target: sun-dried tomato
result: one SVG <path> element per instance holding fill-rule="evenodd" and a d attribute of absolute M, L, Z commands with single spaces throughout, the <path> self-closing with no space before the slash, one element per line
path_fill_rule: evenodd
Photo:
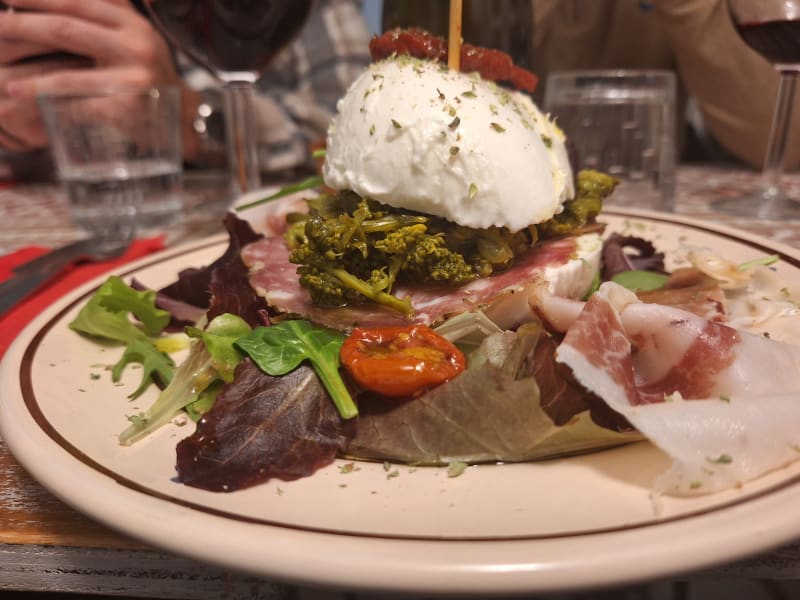
<path fill-rule="evenodd" d="M 370 43 L 370 50 L 373 60 L 380 60 L 395 54 L 442 62 L 448 62 L 448 49 L 444 39 L 419 28 L 394 29 L 373 37 Z M 501 51 L 463 43 L 461 48 L 460 63 L 462 72 L 478 72 L 483 79 L 494 81 L 507 81 L 520 90 L 534 91 L 539 79 L 531 72 L 514 64 L 510 56 Z"/>
<path fill-rule="evenodd" d="M 389 397 L 408 397 L 450 380 L 464 370 L 466 363 L 464 355 L 450 342 L 425 325 L 415 325 L 407 327 L 356 328 L 345 340 L 340 351 L 341 362 L 353 379 L 363 388 Z"/>

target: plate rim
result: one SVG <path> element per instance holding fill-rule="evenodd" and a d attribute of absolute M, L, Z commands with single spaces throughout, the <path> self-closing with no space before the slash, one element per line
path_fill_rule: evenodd
<path fill-rule="evenodd" d="M 755 509 L 800 499 L 800 482 L 796 479 L 736 502 L 696 514 L 626 529 L 564 535 L 501 539 L 412 539 L 302 529 L 292 525 L 240 522 L 232 529 L 263 528 L 258 537 L 278 534 L 303 546 L 310 536 L 314 542 L 351 548 L 365 539 L 389 554 L 402 555 L 405 562 L 394 564 L 379 556 L 384 577 L 364 576 L 364 568 L 359 569 L 360 581 L 355 582 L 341 559 L 332 561 L 310 581 L 335 588 L 405 592 L 488 593 L 530 591 L 560 591 L 581 589 L 594 585 L 618 584 L 726 563 L 791 541 L 800 534 L 800 524 L 791 529 L 770 510 L 748 529 L 754 541 L 746 548 L 736 548 L 728 539 L 690 566 L 665 549 L 654 551 L 643 564 L 640 550 L 622 552 L 617 545 L 633 539 L 683 533 L 687 527 L 707 527 L 710 521 L 726 522 L 735 515 L 738 526 L 730 530 L 742 530 L 741 519 L 750 524 Z M 46 456 L 43 447 L 72 454 L 44 430 L 48 443 L 37 446 L 34 440 L 23 439 L 31 433 L 15 429 L 7 401 L 0 401 L 0 433 L 11 453 L 38 482 L 75 509 L 119 532 L 171 551 L 239 571 L 302 584 L 310 582 L 307 570 L 290 561 L 271 554 L 268 563 L 236 560 L 223 556 L 213 556 L 178 541 L 173 526 L 165 528 L 172 533 L 142 532 L 140 519 L 148 516 L 136 510 L 134 522 L 116 520 L 105 505 L 85 499 L 59 482 L 51 481 L 36 462 Z M 30 323 L 10 346 L 0 366 L 0 398 L 12 395 L 27 361 L 32 361 L 38 341 L 60 320 L 61 315 L 90 294 L 110 273 L 105 273 L 64 296 Z M 800 270 L 800 250 L 750 232 L 681 215 L 642 210 L 618 209 L 606 208 L 604 214 L 691 227 L 712 235 L 724 237 L 769 253 L 776 253 Z M 589 535 L 599 548 L 610 542 L 619 561 L 636 560 L 639 569 L 624 576 L 602 577 L 598 559 L 584 560 L 552 559 L 550 553 Z M 158 252 L 111 271 L 123 276 L 226 241 L 226 234 L 218 234 Z M 175 499 L 153 497 L 153 493 L 129 488 L 144 506 L 170 514 L 177 526 L 186 520 L 174 506 L 163 508 L 162 503 L 175 504 Z M 108 490 L 113 480 L 81 460 L 81 478 Z M 468 557 L 477 543 L 498 557 L 494 564 Z M 405 549 L 396 546 L 424 547 L 431 563 L 427 569 Z M 205 513 L 202 519 L 222 519 L 230 526 L 229 517 Z M 449 553 L 460 557 L 446 562 L 434 556 Z M 728 532 L 727 538 L 742 539 L 742 532 Z M 60 455 L 59 460 L 73 461 L 80 457 Z M 407 576 L 410 566 L 415 566 L 413 580 Z M 701 544 L 704 550 L 712 545 L 705 539 Z M 196 516 L 196 508 L 182 506 Z"/>

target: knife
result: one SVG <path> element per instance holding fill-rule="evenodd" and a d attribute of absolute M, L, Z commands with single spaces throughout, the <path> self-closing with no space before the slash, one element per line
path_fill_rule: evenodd
<path fill-rule="evenodd" d="M 96 244 L 96 240 L 89 238 L 83 238 L 40 255 L 39 256 L 17 266 L 11 270 L 15 273 L 26 273 L 41 269 L 51 263 L 56 262 L 61 262 L 64 258 L 68 261 L 87 253 Z"/>
<path fill-rule="evenodd" d="M 51 280 L 71 264 L 87 259 L 99 261 L 114 258 L 122 254 L 129 245 L 128 241 L 111 244 L 106 240 L 95 238 L 86 238 L 59 248 L 25 263 L 13 269 L 14 275 L 6 281 L 0 284 L 0 316 L 2 316 L 18 303 L 31 295 Z"/>
<path fill-rule="evenodd" d="M 0 284 L 0 318 L 18 303 L 32 294 L 56 274 L 53 272 L 40 270 L 15 276 L 8 280 Z"/>

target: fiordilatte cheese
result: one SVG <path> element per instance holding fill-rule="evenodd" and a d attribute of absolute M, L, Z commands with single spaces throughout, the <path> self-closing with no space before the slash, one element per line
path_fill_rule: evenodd
<path fill-rule="evenodd" d="M 544 221 L 561 211 L 564 202 L 574 196 L 573 179 L 562 131 L 523 93 L 507 90 L 476 75 L 452 71 L 438 63 L 401 56 L 374 63 L 355 81 L 337 105 L 337 114 L 329 127 L 323 175 L 326 185 L 337 190 L 352 190 L 361 196 L 393 206 L 446 218 L 461 225 L 475 228 L 506 227 L 513 232 Z"/>

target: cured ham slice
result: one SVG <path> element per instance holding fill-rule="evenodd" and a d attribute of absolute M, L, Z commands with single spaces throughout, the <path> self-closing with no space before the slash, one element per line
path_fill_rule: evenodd
<path fill-rule="evenodd" d="M 727 321 L 728 317 L 725 310 L 725 295 L 718 282 L 712 278 L 695 269 L 686 267 L 673 271 L 670 275 L 670 279 L 664 287 L 656 290 L 638 292 L 637 296 L 645 302 L 670 306 L 696 314 L 708 320 L 723 322 Z"/>
<path fill-rule="evenodd" d="M 708 493 L 731 487 L 785 465 L 800 457 L 800 348 L 713 322 L 679 309 L 641 302 L 635 295 L 614 283 L 607 283 L 588 301 L 557 349 L 557 360 L 571 368 L 576 380 L 628 420 L 643 435 L 673 459 L 673 465 L 656 483 L 656 491 L 679 494 Z"/>
<path fill-rule="evenodd" d="M 683 269 L 675 272 L 666 286 L 657 290 L 637 293 L 638 299 L 646 303 L 662 305 L 683 310 L 699 316 L 707 320 L 719 322 L 729 322 L 729 316 L 726 310 L 727 300 L 718 285 L 709 278 L 702 277 L 698 278 L 689 273 L 693 269 Z M 550 293 L 546 289 L 538 287 L 533 289 L 528 298 L 529 307 L 546 322 L 550 331 L 564 333 L 580 314 L 584 305 L 583 301 L 561 297 Z"/>
<path fill-rule="evenodd" d="M 429 325 L 435 324 L 447 316 L 496 304 L 491 317 L 504 328 L 519 324 L 517 314 L 529 318 L 526 289 L 547 277 L 551 270 L 568 265 L 581 272 L 572 281 L 590 281 L 598 266 L 599 252 L 587 257 L 579 256 L 579 237 L 570 237 L 538 243 L 532 250 L 518 258 L 511 268 L 486 278 L 481 278 L 456 288 L 428 285 L 398 285 L 391 292 L 399 298 L 410 298 L 414 311 L 413 316 L 409 317 L 371 302 L 339 308 L 319 307 L 313 305 L 307 291 L 299 283 L 295 265 L 289 262 L 289 251 L 282 237 L 269 237 L 248 246 L 242 251 L 242 258 L 250 270 L 251 284 L 270 306 L 280 312 L 302 316 L 322 325 L 342 330 L 356 326 L 369 327 L 417 323 Z M 592 233 L 582 237 L 597 239 L 595 246 L 599 248 L 599 237 Z M 556 281 L 549 281 L 549 290 L 556 286 Z"/>

